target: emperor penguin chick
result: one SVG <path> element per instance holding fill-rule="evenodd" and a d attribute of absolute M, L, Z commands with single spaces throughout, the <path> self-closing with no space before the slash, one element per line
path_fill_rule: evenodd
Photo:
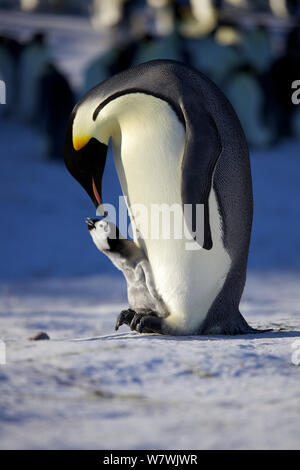
<path fill-rule="evenodd" d="M 87 218 L 86 221 L 88 225 L 89 232 L 98 250 L 105 254 L 119 270 L 123 273 L 127 283 L 127 294 L 129 306 L 128 310 L 123 310 L 118 316 L 115 328 L 117 330 L 121 325 L 125 323 L 133 330 L 143 333 L 163 333 L 163 320 L 168 314 L 167 309 L 157 291 L 154 282 L 149 262 L 144 252 L 131 240 L 126 239 L 121 236 L 117 226 L 109 221 Z"/>

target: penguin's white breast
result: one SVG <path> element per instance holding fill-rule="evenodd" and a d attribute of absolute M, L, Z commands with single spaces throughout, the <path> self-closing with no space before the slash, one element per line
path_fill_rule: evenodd
<path fill-rule="evenodd" d="M 147 211 L 147 222 L 142 216 L 131 220 L 134 232 L 137 228 L 141 234 L 141 246 L 145 247 L 152 269 L 156 287 L 171 313 L 167 321 L 176 329 L 183 332 L 193 332 L 200 325 L 213 301 L 223 284 L 230 265 L 230 260 L 223 246 L 221 238 L 221 227 L 216 198 L 213 190 L 210 195 L 210 218 L 214 247 L 209 251 L 205 250 L 189 251 L 186 248 L 187 239 L 163 239 L 161 234 L 158 240 L 151 236 L 151 211 L 154 205 L 166 204 L 170 206 L 177 203 L 181 208 L 181 167 L 185 141 L 185 129 L 170 106 L 162 100 L 142 93 L 121 96 L 112 102 L 112 108 L 118 108 L 118 119 L 120 133 L 113 138 L 113 149 L 115 162 L 122 189 L 131 207 L 141 203 Z"/>

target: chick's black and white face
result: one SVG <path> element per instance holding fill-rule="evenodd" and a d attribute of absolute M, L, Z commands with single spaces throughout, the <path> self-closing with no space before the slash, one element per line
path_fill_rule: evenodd
<path fill-rule="evenodd" d="M 110 250 L 110 246 L 108 242 L 108 239 L 111 233 L 111 228 L 108 222 L 104 220 L 101 220 L 89 219 L 88 224 L 89 232 L 95 244 L 100 251 L 106 250 Z"/>

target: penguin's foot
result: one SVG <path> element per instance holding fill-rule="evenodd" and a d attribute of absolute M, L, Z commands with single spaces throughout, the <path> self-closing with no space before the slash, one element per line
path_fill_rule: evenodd
<path fill-rule="evenodd" d="M 130 327 L 140 333 L 152 333 L 163 334 L 163 319 L 154 312 L 150 312 L 149 314 L 136 314 L 130 326 Z"/>
<path fill-rule="evenodd" d="M 130 326 L 133 319 L 136 313 L 135 311 L 129 308 L 129 309 L 121 311 L 121 312 L 118 317 L 116 322 L 115 329 L 117 331 L 121 325 L 125 324 L 129 326 Z"/>
<path fill-rule="evenodd" d="M 273 331 L 269 329 L 265 330 L 259 330 L 251 327 L 242 316 L 238 310 L 235 314 L 224 316 L 220 318 L 215 317 L 207 318 L 205 322 L 200 329 L 198 334 L 205 335 L 233 335 L 254 334 L 258 334 Z"/>
<path fill-rule="evenodd" d="M 134 330 L 140 333 L 157 333 L 162 334 L 162 318 L 158 316 L 156 312 L 150 311 L 146 313 L 136 313 L 130 325 L 131 330 Z"/>
<path fill-rule="evenodd" d="M 162 324 L 163 318 L 159 317 L 157 313 L 151 310 L 142 312 L 136 312 L 130 308 L 121 312 L 118 317 L 116 322 L 115 329 L 117 331 L 121 325 L 125 324 L 130 327 L 131 330 L 136 331 L 140 333 L 156 333 L 163 334 L 162 328 Z"/>

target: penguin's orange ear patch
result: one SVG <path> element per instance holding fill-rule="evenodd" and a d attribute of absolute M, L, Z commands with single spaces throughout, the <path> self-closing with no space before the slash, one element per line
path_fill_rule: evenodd
<path fill-rule="evenodd" d="M 101 197 L 100 196 L 97 189 L 93 178 L 92 179 L 92 186 L 94 195 L 99 205 L 102 205 Z"/>

